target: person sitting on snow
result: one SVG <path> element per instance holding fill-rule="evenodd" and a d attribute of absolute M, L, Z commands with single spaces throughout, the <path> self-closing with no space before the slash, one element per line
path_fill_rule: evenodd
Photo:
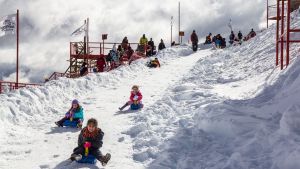
<path fill-rule="evenodd" d="M 155 68 L 160 67 L 160 63 L 158 59 L 159 58 L 155 58 L 155 59 L 150 61 L 148 65 L 148 67 L 153 68 Z"/>
<path fill-rule="evenodd" d="M 151 47 L 150 52 L 148 52 L 147 56 L 150 56 L 155 55 L 155 50 L 154 52 L 155 48 L 154 42 L 151 37 L 149 42 L 148 40 L 148 46 L 150 46 Z"/>
<path fill-rule="evenodd" d="M 204 44 L 211 44 L 212 43 L 212 39 L 211 38 L 212 34 L 210 32 L 208 36 L 206 36 L 206 40 Z"/>
<path fill-rule="evenodd" d="M 252 38 L 256 36 L 256 32 L 252 29 L 254 28 L 252 28 L 249 34 L 250 38 Z"/>
<path fill-rule="evenodd" d="M 78 161 L 82 159 L 82 156 L 92 155 L 104 166 L 107 164 L 111 157 L 111 156 L 108 152 L 105 156 L 101 154 L 100 148 L 102 147 L 103 141 L 104 132 L 99 128 L 98 127 L 98 123 L 96 119 L 92 118 L 88 120 L 87 125 L 87 126 L 82 129 L 79 135 L 78 140 L 78 145 L 73 151 L 73 153 L 70 158 L 73 161 Z"/>
<path fill-rule="evenodd" d="M 121 107 L 118 109 L 121 111 L 126 107 L 131 105 L 132 104 L 139 104 L 141 109 L 143 106 L 142 101 L 141 103 L 142 97 L 142 95 L 140 91 L 139 92 L 139 87 L 136 85 L 135 84 L 132 88 L 132 89 L 130 97 L 130 101 L 127 102 Z"/>
<path fill-rule="evenodd" d="M 162 38 L 160 44 L 159 42 L 158 50 L 162 50 L 166 48 L 164 43 Z"/>
<path fill-rule="evenodd" d="M 79 101 L 75 99 L 72 102 L 71 108 L 69 110 L 62 119 L 54 123 L 58 126 L 61 127 L 63 127 L 63 123 L 67 120 L 73 121 L 77 121 L 77 127 L 80 128 L 82 127 L 83 117 L 83 108 L 79 105 Z"/>

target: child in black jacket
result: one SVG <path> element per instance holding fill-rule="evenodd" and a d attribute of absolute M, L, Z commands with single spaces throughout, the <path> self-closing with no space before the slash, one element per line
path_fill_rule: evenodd
<path fill-rule="evenodd" d="M 76 147 L 73 151 L 73 153 L 70 158 L 73 162 L 75 160 L 77 161 L 81 160 L 81 159 L 83 155 L 87 156 L 87 153 L 92 155 L 98 160 L 102 163 L 103 166 L 105 166 L 112 156 L 108 152 L 104 157 L 102 154 L 100 150 L 98 150 L 102 147 L 103 141 L 104 132 L 99 128 L 98 127 L 98 123 L 96 119 L 90 118 L 87 123 L 87 127 L 83 128 L 78 138 L 78 147 Z"/>

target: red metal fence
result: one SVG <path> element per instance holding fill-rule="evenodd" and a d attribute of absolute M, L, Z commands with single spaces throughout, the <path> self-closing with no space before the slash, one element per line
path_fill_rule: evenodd
<path fill-rule="evenodd" d="M 14 90 L 25 87 L 35 86 L 39 86 L 42 84 L 26 83 L 20 83 L 12 82 L 0 81 L 0 94 L 5 92 Z"/>

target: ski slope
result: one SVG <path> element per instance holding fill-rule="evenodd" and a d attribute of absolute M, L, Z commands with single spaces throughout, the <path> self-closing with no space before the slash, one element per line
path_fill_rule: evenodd
<path fill-rule="evenodd" d="M 96 166 L 73 163 L 63 167 L 65 159 L 69 157 L 77 143 L 79 131 L 75 129 L 55 127 L 54 122 L 62 117 L 68 109 L 73 98 L 79 99 L 85 111 L 85 119 L 92 117 L 97 118 L 101 127 L 105 133 L 102 153 L 112 153 L 112 158 L 106 169 L 132 168 L 143 169 L 272 169 L 293 169 L 300 168 L 300 163 L 298 159 L 300 155 L 300 103 L 299 99 L 300 89 L 299 45 L 291 45 L 291 65 L 286 69 L 282 71 L 275 65 L 275 26 L 260 33 L 256 37 L 241 45 L 221 50 L 200 46 L 201 50 L 195 53 L 186 45 L 167 49 L 158 54 L 162 67 L 158 69 L 150 69 L 145 66 L 146 60 L 139 60 L 128 66 L 124 66 L 110 72 L 89 75 L 78 79 L 62 79 L 49 82 L 45 86 L 17 90 L 0 96 L 0 168 L 28 168 L 32 169 L 63 168 L 103 168 L 99 162 Z M 129 96 L 130 89 L 133 84 L 140 85 L 145 107 L 139 111 L 118 112 L 117 108 L 125 103 Z M 295 26 L 300 26 L 300 22 L 293 20 Z"/>

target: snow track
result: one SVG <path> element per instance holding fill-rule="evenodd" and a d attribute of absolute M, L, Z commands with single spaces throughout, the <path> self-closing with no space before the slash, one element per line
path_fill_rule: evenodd
<path fill-rule="evenodd" d="M 129 66 L 122 67 L 109 73 L 93 74 L 86 77 L 74 80 L 66 79 L 51 82 L 44 87 L 24 89 L 19 90 L 5 95 L 1 95 L 0 99 L 5 103 L 0 107 L 1 113 L 7 115 L 2 122 L 8 126 L 1 130 L 1 134 L 12 139 L 6 140 L 1 140 L 1 157 L 7 161 L 0 163 L 0 164 L 9 168 L 62 168 L 60 163 L 68 157 L 77 143 L 78 130 L 74 129 L 58 128 L 54 127 L 54 122 L 63 116 L 65 112 L 69 107 L 69 103 L 71 99 L 76 98 L 80 100 L 85 111 L 85 119 L 92 117 L 98 118 L 101 127 L 105 133 L 104 141 L 104 145 L 102 149 L 103 153 L 109 152 L 113 155 L 110 164 L 105 168 L 144 168 L 142 164 L 134 162 L 133 155 L 132 139 L 127 135 L 124 132 L 134 125 L 132 117 L 141 112 L 118 112 L 117 108 L 123 104 L 128 100 L 130 89 L 133 84 L 139 84 L 144 97 L 143 102 L 146 106 L 155 106 L 157 100 L 161 99 L 167 89 L 173 85 L 189 71 L 199 59 L 211 54 L 211 50 L 204 50 L 194 55 L 188 47 L 179 47 L 181 48 L 168 49 L 158 55 L 162 65 L 161 69 L 149 69 L 145 65 L 146 60 L 140 60 Z M 76 164 L 76 166 L 69 166 L 70 169 L 77 166 L 84 167 L 88 166 Z M 12 127 L 14 130 L 9 132 L 8 127 Z M 101 167 L 100 163 L 96 164 Z"/>

